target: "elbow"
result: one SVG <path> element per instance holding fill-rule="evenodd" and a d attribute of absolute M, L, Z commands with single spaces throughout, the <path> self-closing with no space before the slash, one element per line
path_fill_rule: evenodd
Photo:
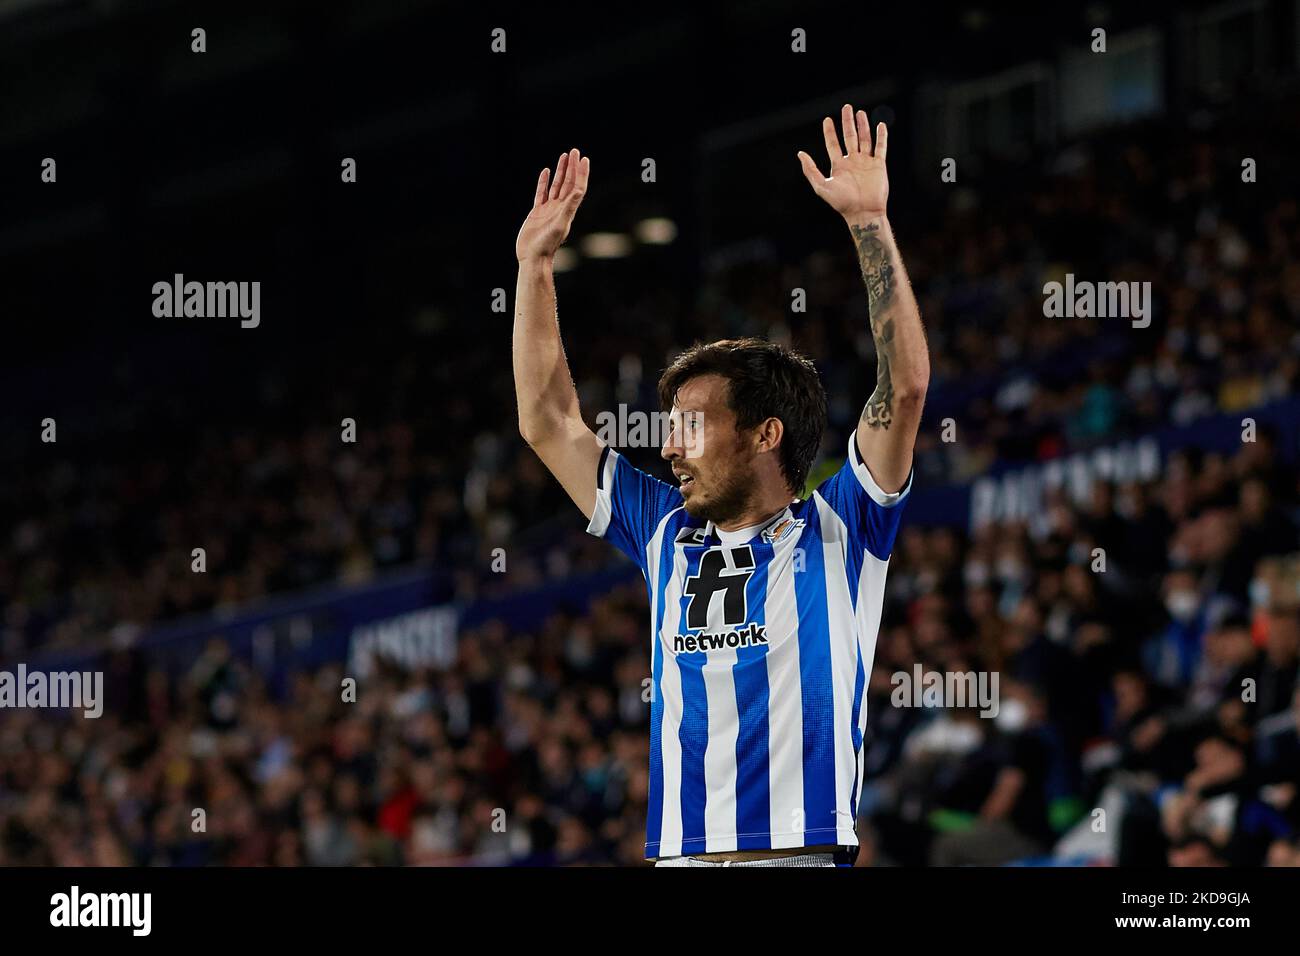
<path fill-rule="evenodd" d="M 531 422 L 528 422 L 521 418 L 519 421 L 519 431 L 520 435 L 529 447 L 534 448 L 541 440 L 541 433 L 536 424 Z"/>
<path fill-rule="evenodd" d="M 919 408 L 923 406 L 927 391 L 929 378 L 928 369 L 923 374 L 911 376 L 905 380 L 894 384 L 894 401 L 899 405 Z"/>
<path fill-rule="evenodd" d="M 530 448 L 537 449 L 539 445 L 543 444 L 556 432 L 556 424 L 534 416 L 520 416 L 519 421 L 519 431 L 521 436 Z"/>

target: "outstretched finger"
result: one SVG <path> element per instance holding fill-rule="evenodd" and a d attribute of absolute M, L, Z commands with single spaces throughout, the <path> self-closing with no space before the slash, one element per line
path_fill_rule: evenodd
<path fill-rule="evenodd" d="M 859 151 L 859 138 L 855 123 L 853 110 L 850 104 L 846 104 L 842 107 L 841 116 L 841 125 L 846 153 L 851 156 Z"/>
<path fill-rule="evenodd" d="M 866 112 L 863 110 L 858 110 L 856 114 L 856 128 L 861 150 L 870 153 L 871 151 L 871 138 L 869 122 Z"/>
<path fill-rule="evenodd" d="M 877 123 L 875 150 L 874 155 L 878 158 L 884 161 L 886 157 L 888 142 L 888 129 L 884 122 Z"/>
<path fill-rule="evenodd" d="M 823 187 L 824 179 L 811 157 L 805 151 L 799 151 L 797 154 L 802 169 L 805 176 L 816 192 L 820 193 Z"/>
<path fill-rule="evenodd" d="M 549 198 L 553 200 L 558 198 L 563 184 L 568 162 L 568 152 L 562 154 L 557 161 L 556 170 L 550 191 Z"/>
<path fill-rule="evenodd" d="M 590 161 L 589 157 L 582 157 L 579 161 L 576 168 L 576 175 L 574 178 L 574 191 L 580 199 L 585 194 L 588 181 L 590 166 Z"/>
<path fill-rule="evenodd" d="M 546 202 L 548 197 L 549 172 L 549 168 L 543 168 L 539 176 L 535 192 L 534 203 L 534 208 Z"/>
<path fill-rule="evenodd" d="M 845 155 L 840 146 L 833 120 L 829 117 L 825 117 L 823 121 L 823 132 L 828 156 L 833 166 L 840 159 Z"/>
<path fill-rule="evenodd" d="M 575 147 L 567 153 L 567 159 L 565 181 L 560 192 L 560 198 L 566 199 L 573 190 L 576 182 L 579 164 L 579 152 Z"/>

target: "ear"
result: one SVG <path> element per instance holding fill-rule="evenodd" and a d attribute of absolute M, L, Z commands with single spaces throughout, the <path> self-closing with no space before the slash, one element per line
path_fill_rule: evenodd
<path fill-rule="evenodd" d="M 784 431 L 783 424 L 780 419 L 773 417 L 767 419 L 758 426 L 759 448 L 764 451 L 774 451 L 779 445 L 783 437 Z"/>

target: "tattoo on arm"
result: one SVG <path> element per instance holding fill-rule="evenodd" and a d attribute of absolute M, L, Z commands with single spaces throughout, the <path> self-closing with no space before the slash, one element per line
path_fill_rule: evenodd
<path fill-rule="evenodd" d="M 892 302 L 895 284 L 894 269 L 890 261 L 890 252 L 878 235 L 880 225 L 874 221 L 865 226 L 853 225 L 851 231 L 857 248 L 861 271 L 867 290 L 873 320 L 878 313 L 887 309 Z"/>
<path fill-rule="evenodd" d="M 894 391 L 890 370 L 893 355 L 894 321 L 885 315 L 893 301 L 895 286 L 895 270 L 890 261 L 890 251 L 878 236 L 879 224 L 874 222 L 863 225 L 850 226 L 857 248 L 860 267 L 868 295 L 872 331 L 877 353 L 877 384 L 862 413 L 861 420 L 867 427 L 888 429 L 892 421 Z"/>

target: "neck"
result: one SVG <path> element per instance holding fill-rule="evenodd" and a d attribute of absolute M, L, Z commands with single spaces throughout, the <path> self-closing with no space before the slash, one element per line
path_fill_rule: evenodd
<path fill-rule="evenodd" d="M 782 511 L 794 500 L 793 496 L 787 492 L 782 492 L 779 498 L 774 495 L 758 503 L 752 504 L 745 509 L 733 520 L 715 523 L 715 527 L 720 530 L 730 532 L 753 526 L 773 517 Z"/>

